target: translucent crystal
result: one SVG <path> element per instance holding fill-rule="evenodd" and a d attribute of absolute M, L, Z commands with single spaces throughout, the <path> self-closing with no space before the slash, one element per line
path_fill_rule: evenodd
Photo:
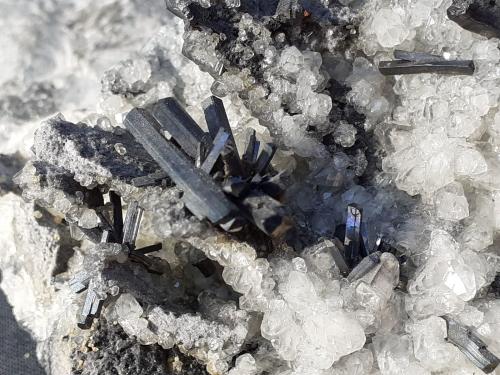
<path fill-rule="evenodd" d="M 455 157 L 455 173 L 459 176 L 470 176 L 479 175 L 487 172 L 488 168 L 486 161 L 483 155 L 478 151 L 472 148 L 458 148 Z"/>
<path fill-rule="evenodd" d="M 255 361 L 251 354 L 243 354 L 237 358 L 235 363 L 235 367 L 229 371 L 228 375 L 253 375 L 257 374 L 257 369 Z"/>
<path fill-rule="evenodd" d="M 136 319 L 140 317 L 143 313 L 143 309 L 134 297 L 131 294 L 125 293 L 121 294 L 115 303 L 115 310 L 117 315 L 119 319 L 125 320 L 132 319 Z"/>
<path fill-rule="evenodd" d="M 295 47 L 290 47 L 283 50 L 281 54 L 279 64 L 283 69 L 285 73 L 292 76 L 298 74 L 304 63 L 304 59 L 302 53 Z"/>
<path fill-rule="evenodd" d="M 395 334 L 386 334 L 388 335 L 375 336 L 373 339 L 373 345 L 374 351 L 381 374 L 388 375 L 394 375 L 407 373 L 423 375 L 430 375 L 430 372 L 424 370 L 418 363 L 414 357 L 412 352 L 411 337 L 404 335 L 400 336 Z"/>
<path fill-rule="evenodd" d="M 78 223 L 81 227 L 89 229 L 97 227 L 98 223 L 99 223 L 99 219 L 95 211 L 91 209 L 85 209 L 81 214 L 79 218 Z"/>
<path fill-rule="evenodd" d="M 469 216 L 469 206 L 466 198 L 464 195 L 463 186 L 459 183 L 455 182 L 444 187 L 436 192 L 435 199 L 436 208 L 438 217 L 446 220 L 457 221 L 461 220 Z"/>
<path fill-rule="evenodd" d="M 420 361 L 423 366 L 432 371 L 439 371 L 449 367 L 454 367 L 454 364 L 461 362 L 461 354 L 455 346 L 446 342 L 447 332 L 446 322 L 442 318 L 436 317 L 429 318 L 415 323 L 412 329 L 412 334 L 414 345 L 414 349 L 415 357 Z"/>
<path fill-rule="evenodd" d="M 477 287 L 473 270 L 468 264 L 468 260 L 458 255 L 458 244 L 447 232 L 439 230 L 432 232 L 429 248 L 430 256 L 425 265 L 417 274 L 415 280 L 412 281 L 408 288 L 410 294 L 425 294 L 436 290 L 447 290 L 462 300 L 467 301 L 473 298 L 478 288 Z"/>
<path fill-rule="evenodd" d="M 372 25 L 371 25 L 376 35 L 381 46 L 386 47 L 393 47 L 401 43 L 405 40 L 409 33 L 408 29 L 405 24 L 400 14 L 402 13 L 400 8 L 382 8 L 377 12 L 373 18 Z"/>
<path fill-rule="evenodd" d="M 341 121 L 335 129 L 334 136 L 337 143 L 344 147 L 350 147 L 354 145 L 356 138 L 357 131 L 355 127 L 347 122 Z"/>
<path fill-rule="evenodd" d="M 123 156 L 124 155 L 128 152 L 127 151 L 123 144 L 119 143 L 118 143 L 114 145 L 114 147 L 117 153 Z"/>

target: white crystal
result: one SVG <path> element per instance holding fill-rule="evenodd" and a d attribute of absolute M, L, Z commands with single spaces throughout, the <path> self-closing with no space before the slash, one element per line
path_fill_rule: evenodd
<path fill-rule="evenodd" d="M 349 147 L 353 146 L 356 140 L 357 129 L 352 125 L 342 120 L 335 129 L 334 133 L 335 141 L 339 144 L 344 147 Z"/>
<path fill-rule="evenodd" d="M 302 54 L 296 47 L 292 46 L 287 48 L 282 51 L 280 58 L 279 64 L 287 74 L 292 75 L 297 75 L 302 67 L 304 63 L 304 59 Z"/>
<path fill-rule="evenodd" d="M 438 217 L 446 220 L 457 221 L 461 220 L 469 216 L 469 206 L 466 198 L 464 195 L 463 186 L 459 183 L 455 182 L 444 187 L 436 192 L 435 197 L 436 212 Z"/>
<path fill-rule="evenodd" d="M 455 156 L 454 167 L 455 173 L 459 176 L 470 176 L 479 175 L 487 172 L 488 168 L 486 161 L 483 155 L 478 151 L 472 148 L 461 148 L 457 148 Z"/>
<path fill-rule="evenodd" d="M 135 297 L 128 293 L 125 293 L 120 295 L 120 296 L 115 303 L 115 307 L 114 307 L 119 319 L 127 320 L 130 319 L 136 319 L 140 317 L 143 313 L 143 309 L 142 308 L 135 298 Z"/>
<path fill-rule="evenodd" d="M 235 363 L 235 367 L 229 371 L 228 375 L 257 375 L 257 369 L 255 360 L 251 354 L 243 354 L 237 358 Z"/>
<path fill-rule="evenodd" d="M 372 27 L 378 39 L 378 41 L 381 46 L 390 48 L 402 43 L 409 34 L 408 29 L 403 20 L 400 14 L 400 9 L 392 8 L 394 9 L 386 8 L 382 8 L 374 15 L 372 23 Z"/>

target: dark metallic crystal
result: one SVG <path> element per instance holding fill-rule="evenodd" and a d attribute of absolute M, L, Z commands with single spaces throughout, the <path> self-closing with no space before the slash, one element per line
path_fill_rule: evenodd
<path fill-rule="evenodd" d="M 341 241 L 334 237 L 333 242 L 331 248 L 332 254 L 334 261 L 339 269 L 340 272 L 343 276 L 347 276 L 349 274 L 350 270 L 345 258 L 345 251 L 344 246 Z"/>
<path fill-rule="evenodd" d="M 352 268 L 359 262 L 360 255 L 361 227 L 361 223 L 362 215 L 361 210 L 357 207 L 352 204 L 347 207 L 347 214 L 345 234 L 344 241 L 346 263 Z"/>
<path fill-rule="evenodd" d="M 449 19 L 455 22 L 465 29 L 482 35 L 488 38 L 500 38 L 500 4 L 498 1 L 484 0 L 453 0 L 452 5 L 448 8 L 447 13 Z"/>
<path fill-rule="evenodd" d="M 395 59 L 401 60 L 417 62 L 429 62 L 442 61 L 444 60 L 442 56 L 429 54 L 424 52 L 407 51 L 399 50 L 395 50 L 393 55 Z"/>
<path fill-rule="evenodd" d="M 435 73 L 457 75 L 472 75 L 475 70 L 474 62 L 470 60 L 453 60 L 448 61 L 443 59 L 442 61 L 408 61 L 404 60 L 386 61 L 381 61 L 379 64 L 379 71 L 384 75 L 397 75 L 410 74 Z"/>
<path fill-rule="evenodd" d="M 149 153 L 184 193 L 183 200 L 190 211 L 199 218 L 207 218 L 213 223 L 220 223 L 233 217 L 237 209 L 225 196 L 209 175 L 194 167 L 192 162 L 176 147 L 158 133 L 156 120 L 144 110 L 136 108 L 129 112 L 124 121 L 126 127 L 144 147 Z"/>
<path fill-rule="evenodd" d="M 203 106 L 205 117 L 209 130 L 209 132 L 214 141 L 221 128 L 228 134 L 229 138 L 228 147 L 225 149 L 228 151 L 223 154 L 223 160 L 228 169 L 229 174 L 233 176 L 242 174 L 241 164 L 232 130 L 230 126 L 222 100 L 212 95 L 203 102 Z"/>
<path fill-rule="evenodd" d="M 257 190 L 253 190 L 241 201 L 241 205 L 248 219 L 251 221 L 260 229 L 265 233 L 272 237 L 280 237 L 286 233 L 292 227 L 292 223 L 291 219 L 287 217 L 283 207 L 280 202 L 277 201 L 262 192 Z"/>
<path fill-rule="evenodd" d="M 135 201 L 130 203 L 127 212 L 123 229 L 123 238 L 122 243 L 127 246 L 132 250 L 135 248 L 135 243 L 140 225 L 141 219 L 142 219 L 143 209 L 139 207 L 138 202 Z"/>
<path fill-rule="evenodd" d="M 500 359 L 497 357 L 487 349 L 487 345 L 470 329 L 462 325 L 453 319 L 447 316 L 442 317 L 444 318 L 447 324 L 447 340 L 456 346 L 462 351 L 473 364 L 484 372 L 489 373 L 493 372 L 500 363 Z"/>
<path fill-rule="evenodd" d="M 138 249 L 134 250 L 138 253 L 145 254 L 147 254 L 158 251 L 162 249 L 162 243 L 159 243 L 151 245 Z"/>
<path fill-rule="evenodd" d="M 205 159 L 199 168 L 208 174 L 211 173 L 217 161 L 221 155 L 229 140 L 229 135 L 223 128 L 219 128 L 219 130 L 216 135 L 213 141 L 212 146 Z"/>
<path fill-rule="evenodd" d="M 256 133 L 254 129 L 247 129 L 246 131 L 244 145 L 244 150 L 242 156 L 242 161 L 246 169 L 250 169 L 252 165 L 256 162 L 258 154 L 259 147 L 259 143 L 256 138 Z"/>
<path fill-rule="evenodd" d="M 254 170 L 255 174 L 260 174 L 264 172 L 267 168 L 269 165 L 276 151 L 276 147 L 274 144 L 266 143 L 264 144 L 263 144 L 261 148 L 257 159 L 255 163 Z"/>
<path fill-rule="evenodd" d="M 180 145 L 184 152 L 195 159 L 197 155 L 199 143 L 203 141 L 204 133 L 202 130 L 191 117 L 174 98 L 165 98 L 156 103 L 153 108 L 152 113 L 154 117 L 160 125 L 162 130 L 168 132 L 175 141 Z"/>
<path fill-rule="evenodd" d="M 109 194 L 109 198 L 112 206 L 113 212 L 113 237 L 116 243 L 122 243 L 123 233 L 123 218 L 121 198 L 116 192 L 110 190 Z"/>
<path fill-rule="evenodd" d="M 90 276 L 85 272 L 80 272 L 72 278 L 69 282 L 69 286 L 71 290 L 75 293 L 79 293 L 83 291 L 88 287 L 90 279 Z"/>
<path fill-rule="evenodd" d="M 157 184 L 158 182 L 168 178 L 168 174 L 163 171 L 159 171 L 148 175 L 135 178 L 132 180 L 132 184 L 136 187 L 142 187 Z"/>

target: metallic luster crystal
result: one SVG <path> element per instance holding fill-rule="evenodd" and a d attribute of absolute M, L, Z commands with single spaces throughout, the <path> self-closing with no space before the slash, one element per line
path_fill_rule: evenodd
<path fill-rule="evenodd" d="M 453 319 L 447 316 L 442 317 L 446 320 L 448 332 L 447 337 L 447 341 L 458 347 L 467 357 L 473 364 L 486 373 L 490 373 L 494 371 L 500 363 L 500 359 L 488 350 L 486 344 L 470 329 L 462 325 Z"/>
<path fill-rule="evenodd" d="M 201 163 L 200 169 L 207 173 L 211 173 L 211 172 L 229 140 L 229 134 L 222 128 L 220 128 L 215 137 L 212 144 L 212 148 L 211 148 L 202 164 Z"/>
<path fill-rule="evenodd" d="M 202 130 L 191 117 L 174 98 L 165 98 L 156 103 L 153 108 L 152 113 L 155 118 L 163 130 L 166 130 L 188 155 L 195 159 L 197 155 L 199 142 L 202 142 L 205 133 Z"/>
<path fill-rule="evenodd" d="M 109 198 L 112 206 L 113 214 L 113 231 L 114 229 L 113 236 L 115 241 L 119 243 L 122 242 L 123 234 L 123 216 L 122 209 L 121 198 L 115 191 L 109 191 Z"/>
<path fill-rule="evenodd" d="M 465 29 L 482 35 L 488 38 L 500 38 L 500 5 L 497 1 L 481 0 L 453 0 L 452 4 L 447 10 L 447 14 L 449 19 L 455 22 Z"/>
<path fill-rule="evenodd" d="M 184 193 L 183 200 L 190 211 L 198 217 L 205 218 L 216 224 L 234 216 L 237 209 L 225 196 L 209 175 L 194 167 L 192 162 L 176 147 L 160 135 L 157 130 L 158 123 L 146 110 L 136 108 L 129 112 L 125 119 L 124 123 L 127 128 L 158 163 Z"/>
<path fill-rule="evenodd" d="M 347 207 L 347 216 L 345 234 L 344 242 L 346 262 L 351 268 L 355 266 L 359 261 L 360 255 L 361 227 L 361 223 L 362 215 L 361 210 L 357 207 L 352 204 Z"/>
<path fill-rule="evenodd" d="M 228 135 L 228 147 L 226 147 L 227 152 L 223 152 L 223 160 L 228 169 L 229 174 L 233 176 L 240 175 L 242 174 L 241 162 L 237 151 L 236 144 L 222 100 L 214 96 L 212 96 L 203 101 L 203 106 L 205 117 L 209 130 L 209 132 L 215 144 L 215 140 L 222 128 Z"/>
<path fill-rule="evenodd" d="M 142 187 L 146 186 L 153 185 L 163 180 L 168 179 L 168 174 L 163 171 L 159 171 L 148 175 L 135 178 L 132 180 L 132 184 L 136 187 Z"/>
<path fill-rule="evenodd" d="M 139 202 L 135 201 L 131 203 L 130 202 L 127 212 L 123 229 L 123 238 L 122 243 L 127 246 L 132 250 L 135 248 L 135 243 L 139 229 L 140 224 L 142 217 L 143 209 L 139 207 L 138 203 Z"/>
<path fill-rule="evenodd" d="M 472 75 L 476 69 L 472 60 L 456 60 L 452 61 L 442 60 L 444 61 L 417 62 L 401 60 L 396 60 L 394 61 L 381 61 L 379 64 L 379 71 L 384 75 L 420 74 L 423 73 L 435 73 L 457 75 Z"/>
<path fill-rule="evenodd" d="M 395 50 L 393 54 L 395 59 L 408 61 L 419 62 L 426 62 L 443 61 L 443 56 L 435 55 L 423 52 L 409 51 L 399 50 Z"/>
<path fill-rule="evenodd" d="M 279 237 L 285 234 L 293 225 L 290 219 L 286 215 L 284 211 L 284 207 L 277 201 L 262 192 L 257 190 L 253 190 L 246 197 L 242 199 L 241 204 L 245 213 L 247 218 L 255 224 L 261 230 L 272 237 Z"/>

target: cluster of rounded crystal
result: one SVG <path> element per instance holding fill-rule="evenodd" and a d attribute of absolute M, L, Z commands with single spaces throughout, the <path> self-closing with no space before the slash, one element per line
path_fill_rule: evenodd
<path fill-rule="evenodd" d="M 446 323 L 440 316 L 449 315 L 478 332 L 494 354 L 500 354 L 500 339 L 493 333 L 500 323 L 500 302 L 487 297 L 488 286 L 500 269 L 500 264 L 493 241 L 500 227 L 499 199 L 498 194 L 500 173 L 497 156 L 500 134 L 500 113 L 498 109 L 500 68 L 499 39 L 489 39 L 465 30 L 447 18 L 447 9 L 452 2 L 439 0 L 397 1 L 378 0 L 365 3 L 363 10 L 364 20 L 361 24 L 358 46 L 368 56 L 355 59 L 353 72 L 347 79 L 352 88 L 350 99 L 367 117 L 367 124 L 375 129 L 386 148 L 387 155 L 382 162 L 383 171 L 392 176 L 397 187 L 413 196 L 420 195 L 422 213 L 426 215 L 425 224 L 405 229 L 403 240 L 420 266 L 407 288 L 409 293 L 405 298 L 405 307 L 411 318 L 405 322 L 406 329 L 374 338 L 374 350 L 382 374 L 410 373 L 425 374 L 432 372 L 462 374 L 477 371 L 455 347 L 446 341 Z M 452 59 L 473 59 L 476 69 L 473 76 L 455 76 L 432 74 L 404 75 L 385 78 L 375 69 L 378 61 L 389 58 L 395 49 L 433 53 Z M 414 241 L 424 233 L 430 244 Z"/>
<path fill-rule="evenodd" d="M 324 147 L 317 139 L 313 139 L 306 130 L 312 126 L 322 135 L 332 132 L 332 124 L 327 120 L 332 107 L 331 97 L 323 92 L 328 80 L 324 73 L 320 69 L 322 65 L 322 58 L 320 53 L 304 50 L 302 51 L 295 47 L 286 45 L 284 34 L 273 35 L 261 22 L 254 20 L 249 14 L 243 14 L 238 25 L 238 36 L 232 51 L 240 57 L 240 64 L 252 66 L 251 60 L 257 56 L 260 62 L 258 68 L 264 82 L 258 83 L 253 72 L 248 68 L 227 70 L 217 79 L 213 86 L 213 93 L 220 97 L 235 93 L 246 99 L 245 103 L 254 115 L 264 124 L 268 125 L 275 132 L 283 135 L 283 143 L 299 155 L 306 157 L 319 157 L 327 155 Z M 204 61 L 206 66 L 216 64 L 212 60 L 216 59 L 215 45 L 219 42 L 217 34 L 204 34 L 195 30 L 190 30 L 185 37 L 184 50 L 197 51 L 197 60 Z M 189 37 L 190 33 L 196 33 L 196 38 Z M 200 48 L 200 44 L 204 44 L 206 48 Z"/>
<path fill-rule="evenodd" d="M 259 340 L 260 349 L 246 354 L 237 360 L 237 367 L 229 373 L 254 375 L 267 371 L 277 374 L 296 375 L 300 374 L 317 375 L 343 373 L 351 373 L 353 366 L 358 366 L 363 373 L 369 373 L 374 361 L 372 352 L 364 348 L 367 333 L 388 332 L 402 321 L 403 307 L 402 293 L 394 290 L 399 281 L 399 263 L 392 254 L 384 254 L 377 269 L 350 283 L 342 277 L 334 260 L 332 248 L 337 245 L 327 239 L 305 249 L 300 258 L 285 249 L 283 256 L 274 256 L 269 259 L 257 258 L 256 251 L 247 244 L 229 241 L 222 242 L 216 234 L 188 240 L 196 247 L 203 250 L 208 257 L 216 261 L 224 267 L 223 280 L 240 294 L 239 308 L 262 316 L 260 335 L 269 341 L 270 345 L 259 339 L 259 333 L 247 336 L 246 341 Z"/>

